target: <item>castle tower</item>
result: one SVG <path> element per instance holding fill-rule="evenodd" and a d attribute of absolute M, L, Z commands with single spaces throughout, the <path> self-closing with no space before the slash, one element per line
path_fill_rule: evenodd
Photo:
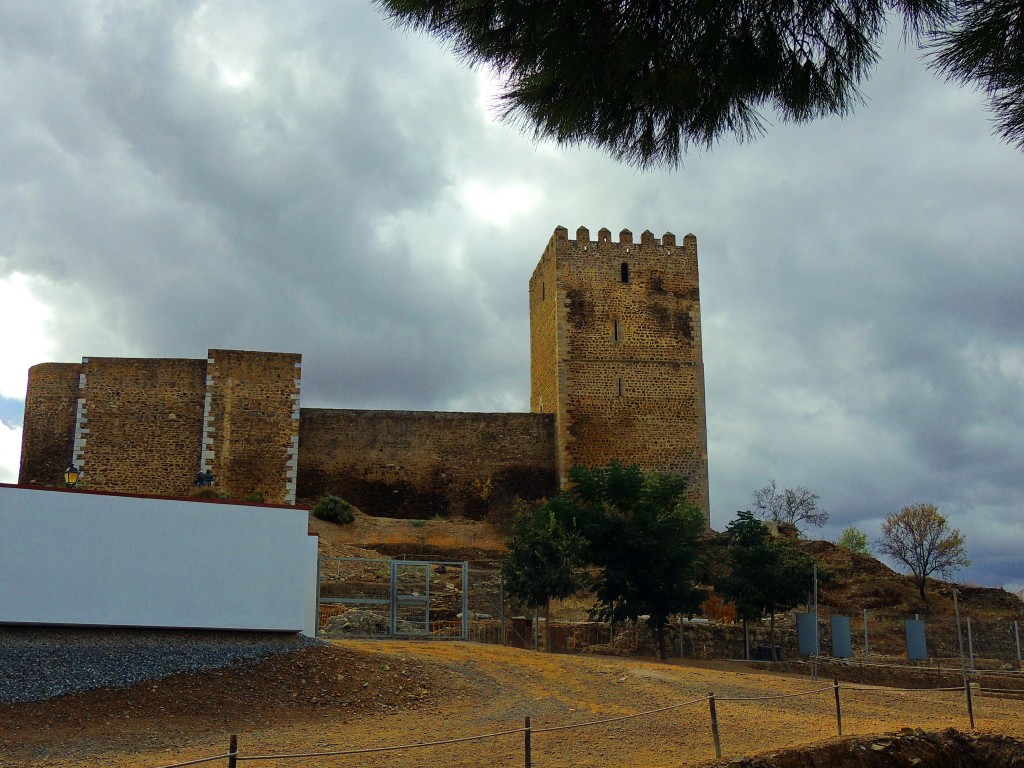
<path fill-rule="evenodd" d="M 572 465 L 599 466 L 613 460 L 689 477 L 689 498 L 709 516 L 706 422 L 696 240 L 691 233 L 678 246 L 674 234 L 666 233 L 660 240 L 647 230 L 635 244 L 630 230 L 622 230 L 616 243 L 605 228 L 591 241 L 588 229 L 580 227 L 571 241 L 565 228 L 557 226 L 530 280 L 531 362 L 531 411 L 556 414 L 557 474 L 564 485 Z"/>

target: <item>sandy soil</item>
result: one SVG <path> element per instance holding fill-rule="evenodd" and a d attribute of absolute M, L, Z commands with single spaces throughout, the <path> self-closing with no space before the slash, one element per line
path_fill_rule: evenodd
<path fill-rule="evenodd" d="M 836 733 L 833 691 L 769 701 L 727 701 L 723 698 L 799 693 L 822 686 L 806 677 L 774 675 L 722 663 L 699 666 L 609 657 L 549 655 L 494 646 L 459 643 L 383 641 L 344 641 L 204 675 L 185 674 L 129 689 L 87 692 L 40 703 L 0 706 L 0 765 L 161 766 L 225 752 L 232 733 L 237 734 L 241 756 L 340 750 L 448 739 L 520 728 L 526 715 L 532 717 L 534 766 L 672 766 L 701 764 L 714 758 L 707 701 L 649 716 L 544 734 L 541 729 L 639 713 L 716 693 L 724 756 L 746 755 L 829 739 Z M 844 734 L 882 733 L 905 727 L 969 727 L 962 692 L 887 692 L 877 689 L 842 693 Z M 523 766 L 523 735 L 518 733 L 444 746 L 343 757 L 253 762 L 259 766 Z M 1024 701 L 983 698 L 975 703 L 978 730 L 1024 737 Z"/>

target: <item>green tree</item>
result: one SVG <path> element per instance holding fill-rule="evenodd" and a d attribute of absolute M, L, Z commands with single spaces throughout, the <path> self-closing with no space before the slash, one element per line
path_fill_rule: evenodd
<path fill-rule="evenodd" d="M 878 50 L 892 16 L 902 20 L 905 35 L 930 47 L 935 67 L 946 77 L 986 89 L 1005 140 L 1024 146 L 1024 44 L 1019 0 L 799 0 L 750 3 L 740 0 L 572 0 L 376 0 L 397 24 L 430 32 L 447 43 L 467 63 L 489 67 L 504 78 L 503 117 L 532 131 L 537 138 L 550 138 L 564 144 L 590 144 L 610 152 L 616 158 L 641 166 L 677 164 L 690 144 L 708 148 L 727 135 L 749 140 L 765 132 L 762 111 L 773 110 L 783 121 L 802 122 L 825 116 L 849 114 L 861 100 L 859 88 L 878 59 Z"/>
<path fill-rule="evenodd" d="M 749 511 L 740 511 L 727 528 L 728 541 L 724 563 L 715 584 L 716 591 L 736 606 L 737 613 L 745 622 L 762 618 L 767 613 L 770 617 L 770 635 L 773 661 L 777 660 L 775 620 L 776 613 L 794 608 L 807 594 L 813 582 L 813 560 L 791 544 L 772 538 L 769 528 Z"/>
<path fill-rule="evenodd" d="M 506 591 L 529 607 L 537 609 L 543 608 L 546 621 L 546 646 L 550 651 L 550 600 L 573 596 L 586 582 L 581 559 L 583 544 L 580 536 L 559 522 L 548 504 L 526 512 L 516 524 L 514 534 L 508 543 L 508 553 L 501 566 L 501 574 Z"/>
<path fill-rule="evenodd" d="M 607 620 L 636 622 L 642 617 L 656 633 L 660 658 L 667 658 L 665 628 L 670 614 L 695 611 L 706 596 L 706 590 L 700 586 L 703 564 L 700 554 L 700 538 L 706 527 L 702 511 L 685 500 L 687 482 L 684 477 L 653 472 L 647 473 L 635 466 L 624 466 L 614 461 L 604 467 L 594 468 L 574 467 L 570 472 L 571 486 L 548 504 L 556 519 L 579 533 L 583 542 L 583 558 L 593 569 L 592 584 L 596 598 L 595 616 Z"/>
<path fill-rule="evenodd" d="M 842 530 L 840 536 L 836 542 L 837 546 L 858 554 L 867 555 L 871 555 L 871 550 L 867 534 L 852 526 L 848 526 Z"/>
<path fill-rule="evenodd" d="M 925 584 L 927 577 L 935 573 L 949 577 L 957 571 L 971 564 L 963 546 L 965 539 L 959 530 L 950 528 L 946 519 L 933 504 L 920 503 L 904 507 L 901 511 L 888 514 L 882 524 L 881 537 L 876 543 L 879 552 L 889 556 L 909 568 L 918 588 L 921 599 L 926 601 Z"/>

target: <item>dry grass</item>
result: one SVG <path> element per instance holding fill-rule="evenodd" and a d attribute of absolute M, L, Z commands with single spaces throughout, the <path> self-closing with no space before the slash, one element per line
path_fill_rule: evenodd
<path fill-rule="evenodd" d="M 78 737 L 68 759 L 32 762 L 36 765 L 145 767 L 221 753 L 231 732 L 238 733 L 242 755 L 347 749 L 448 739 L 521 727 L 526 714 L 532 717 L 534 765 L 585 768 L 614 765 L 643 767 L 696 765 L 713 758 L 706 693 L 716 692 L 723 750 L 726 758 L 819 742 L 836 734 L 834 700 L 831 688 L 795 698 L 737 701 L 727 699 L 804 693 L 824 686 L 806 677 L 773 675 L 725 664 L 689 666 L 623 658 L 550 655 L 495 646 L 443 642 L 343 641 L 334 645 L 380 675 L 359 689 L 368 698 L 387 683 L 392 685 L 393 705 L 355 716 L 323 705 L 308 705 L 283 719 L 264 714 L 281 694 L 266 690 L 266 708 L 256 703 L 243 721 L 212 728 L 199 712 L 192 723 L 179 717 L 170 722 L 155 716 L 119 726 L 140 733 L 140 739 L 105 741 Z M 842 693 L 845 734 L 872 734 L 919 726 L 927 729 L 968 728 L 961 692 L 863 690 Z M 436 764 L 451 767 L 522 765 L 522 734 L 423 749 L 363 755 L 302 764 L 375 768 Z M 984 698 L 977 701 L 976 718 L 980 730 L 1024 737 L 1024 702 Z M 540 729 L 631 715 L 670 706 L 693 699 L 697 702 L 678 709 L 570 730 L 544 733 Z M 406 705 L 399 670 L 417 669 L 418 679 L 439 681 L 424 696 L 422 683 L 415 687 L 412 701 Z M 294 689 L 307 698 L 319 692 L 302 684 L 315 671 L 295 665 Z M 109 712 L 91 712 L 89 722 L 117 721 L 116 699 L 108 699 Z M 200 687 L 192 691 L 200 707 L 222 693 Z M 42 752 L 46 741 L 68 736 L 61 729 L 40 739 Z M 272 768 L 296 765 L 295 761 L 272 761 L 258 764 Z"/>
<path fill-rule="evenodd" d="M 357 511 L 354 522 L 346 525 L 327 523 L 310 516 L 309 530 L 320 537 L 321 555 L 344 554 L 345 548 L 354 547 L 370 552 L 370 556 L 405 554 L 413 555 L 424 554 L 436 559 L 478 559 L 478 556 L 499 557 L 505 550 L 504 540 L 489 523 L 459 519 L 410 520 L 372 517 Z"/>

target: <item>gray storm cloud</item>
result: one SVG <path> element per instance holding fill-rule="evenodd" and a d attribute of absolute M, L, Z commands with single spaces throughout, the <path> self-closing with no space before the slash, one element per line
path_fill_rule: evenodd
<path fill-rule="evenodd" d="M 979 95 L 935 82 L 911 51 L 891 44 L 857 114 L 846 120 L 774 128 L 762 141 L 694 155 L 676 172 L 639 173 L 590 150 L 543 146 L 492 120 L 481 74 L 465 70 L 431 40 L 394 31 L 368 3 L 124 3 L 4 4 L 0 13 L 0 279 L 18 272 L 40 279 L 58 360 L 91 355 L 201 356 L 209 346 L 295 351 L 304 354 L 304 404 L 318 406 L 525 411 L 529 388 L 526 282 L 554 226 L 695 232 L 700 247 L 713 524 L 721 529 L 767 480 L 813 488 L 833 517 L 826 536 L 855 523 L 874 537 L 883 514 L 915 501 L 935 502 L 965 534 L 974 565 L 964 576 L 985 583 L 1024 584 L 1019 552 L 1022 538 L 1024 348 L 1023 157 L 992 138 Z"/>

